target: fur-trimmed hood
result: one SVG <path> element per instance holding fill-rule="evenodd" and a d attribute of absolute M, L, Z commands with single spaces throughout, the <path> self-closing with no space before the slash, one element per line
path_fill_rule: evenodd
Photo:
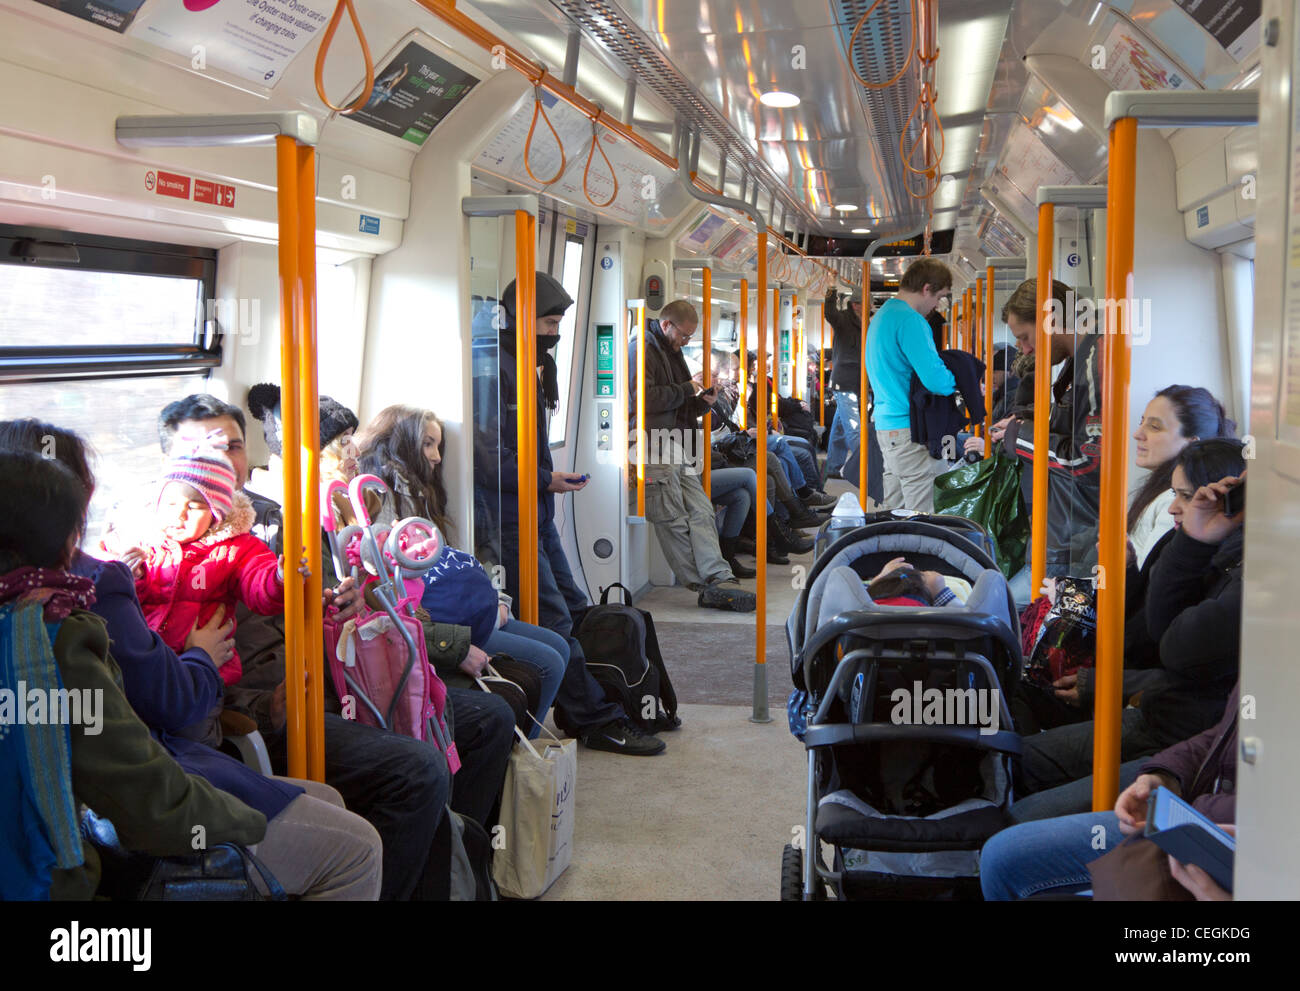
<path fill-rule="evenodd" d="M 231 511 L 223 521 L 194 542 L 199 545 L 210 546 L 243 534 L 249 533 L 256 518 L 256 514 L 250 499 L 243 491 L 236 490 L 233 494 Z"/>

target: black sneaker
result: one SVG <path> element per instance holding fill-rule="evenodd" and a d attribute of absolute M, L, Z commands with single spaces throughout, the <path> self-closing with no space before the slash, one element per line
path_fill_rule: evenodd
<path fill-rule="evenodd" d="M 732 579 L 711 583 L 699 592 L 697 603 L 700 607 L 739 612 L 754 612 L 756 608 L 756 599 L 754 595 L 740 587 L 738 582 Z"/>
<path fill-rule="evenodd" d="M 666 748 L 666 744 L 652 735 L 646 733 L 629 721 L 626 716 L 612 721 L 582 736 L 580 741 L 590 749 L 632 756 L 652 756 L 663 752 Z"/>

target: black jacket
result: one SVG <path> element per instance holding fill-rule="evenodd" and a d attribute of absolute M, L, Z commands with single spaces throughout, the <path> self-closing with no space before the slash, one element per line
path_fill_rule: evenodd
<path fill-rule="evenodd" d="M 833 290 L 825 300 L 825 319 L 831 325 L 833 336 L 831 386 L 836 389 L 857 394 L 861 383 L 861 320 L 854 315 L 850 303 L 845 299 L 843 307 L 839 305 L 841 298 Z"/>
<path fill-rule="evenodd" d="M 956 437 L 968 423 L 983 422 L 985 410 L 983 397 L 980 386 L 984 373 L 984 363 L 969 353 L 955 348 L 938 353 L 956 379 L 957 391 L 954 395 L 937 395 L 928 391 L 914 372 L 911 378 L 909 394 L 911 419 L 911 437 L 914 442 L 925 444 L 933 458 L 957 455 Z M 945 438 L 951 438 L 951 453 L 944 455 Z M 959 407 L 955 400 L 959 394 L 964 405 Z"/>
<path fill-rule="evenodd" d="M 1160 663 L 1166 674 L 1164 684 L 1145 690 L 1140 711 L 1151 728 L 1172 740 L 1184 740 L 1214 726 L 1223 710 L 1223 704 L 1238 677 L 1241 635 L 1243 530 L 1237 529 L 1218 546 L 1199 542 L 1178 529 L 1163 549 L 1150 575 L 1145 611 L 1146 631 L 1159 643 Z"/>
<path fill-rule="evenodd" d="M 645 362 L 645 429 L 674 429 L 692 431 L 698 428 L 700 417 L 710 410 L 709 405 L 697 396 L 689 369 L 681 352 L 673 349 L 664 334 L 658 320 L 647 320 L 647 348 Z M 638 339 L 632 338 L 628 345 L 628 389 L 629 441 L 634 443 L 636 435 Z"/>
<path fill-rule="evenodd" d="M 786 434 L 805 439 L 815 447 L 819 444 L 816 432 L 816 421 L 812 413 L 804 408 L 800 401 L 790 396 L 777 395 L 777 413 Z M 750 424 L 756 423 L 758 419 L 756 415 L 757 389 L 751 384 L 747 397 L 747 407 Z M 770 377 L 768 383 L 769 402 L 774 390 Z M 765 419 L 770 424 L 770 414 Z"/>

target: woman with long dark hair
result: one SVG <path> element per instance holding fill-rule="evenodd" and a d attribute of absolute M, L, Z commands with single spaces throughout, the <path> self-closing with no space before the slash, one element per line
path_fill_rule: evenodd
<path fill-rule="evenodd" d="M 395 505 L 379 514 L 385 522 L 418 515 L 436 523 L 448 544 L 438 564 L 427 573 L 423 605 L 434 619 L 471 627 L 471 644 L 489 654 L 504 654 L 533 666 L 541 676 L 541 694 L 534 717 L 543 721 L 557 694 L 569 660 L 568 642 L 551 630 L 518 621 L 511 616 L 509 597 L 498 591 L 472 554 L 452 548 L 453 524 L 449 516 L 442 467 L 445 438 L 441 422 L 432 411 L 397 404 L 384 409 L 357 436 L 361 470 L 381 477 L 394 494 Z M 481 673 L 469 658 L 456 670 L 437 672 L 450 686 L 473 687 L 467 678 Z M 540 726 L 534 723 L 529 734 L 531 739 L 540 733 Z"/>
<path fill-rule="evenodd" d="M 1132 497 L 1127 518 L 1127 530 L 1133 553 L 1133 565 L 1140 569 L 1155 544 L 1173 528 L 1173 519 L 1167 511 L 1173 500 L 1172 479 L 1176 457 L 1190 442 L 1220 437 L 1235 437 L 1236 426 L 1226 415 L 1223 407 L 1208 390 L 1198 387 L 1172 385 L 1159 391 L 1147 405 L 1133 438 L 1137 441 L 1136 464 L 1150 472 Z"/>
<path fill-rule="evenodd" d="M 1227 437 L 1191 442 L 1176 456 L 1171 474 L 1173 498 L 1168 511 L 1175 525 L 1152 562 L 1140 621 L 1154 646 L 1159 677 L 1143 689 L 1139 705 L 1122 710 L 1121 788 L 1133 780 L 1140 759 L 1204 731 L 1216 723 L 1239 671 L 1244 514 L 1225 515 L 1223 493 L 1241 484 L 1246 469 L 1242 442 Z M 1012 810 L 1017 820 L 1075 813 L 1087 807 L 1091 788 L 1082 780 L 1092 767 L 1092 720 L 1088 720 L 1025 737 L 1018 791 L 1031 796 Z"/>

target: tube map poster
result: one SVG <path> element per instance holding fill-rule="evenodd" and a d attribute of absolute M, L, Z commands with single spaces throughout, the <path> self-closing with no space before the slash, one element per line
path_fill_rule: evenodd
<path fill-rule="evenodd" d="M 38 2 L 121 33 L 126 32 L 145 0 L 36 0 Z"/>
<path fill-rule="evenodd" d="M 371 95 L 365 106 L 348 117 L 420 146 L 433 130 L 459 103 L 479 80 L 412 41 L 403 47 L 376 75 Z"/>

